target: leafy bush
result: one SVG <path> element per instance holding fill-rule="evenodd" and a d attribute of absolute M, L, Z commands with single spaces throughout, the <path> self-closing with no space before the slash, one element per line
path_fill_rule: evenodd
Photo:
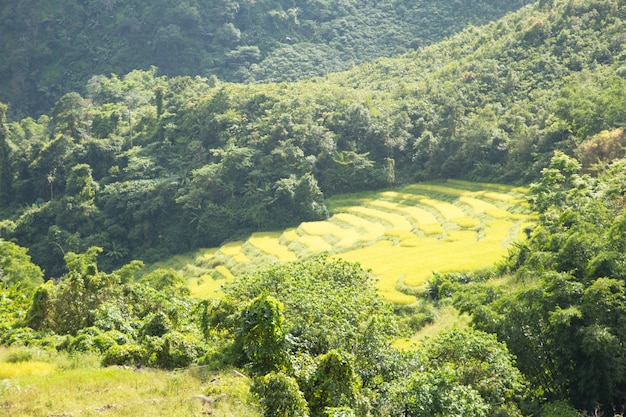
<path fill-rule="evenodd" d="M 264 417 L 309 417 L 307 403 L 302 392 L 301 392 L 295 379 L 282 373 L 273 372 L 261 377 L 256 377 L 250 390 L 259 398 L 263 412 Z"/>
<path fill-rule="evenodd" d="M 121 345 L 114 344 L 105 352 L 102 358 L 102 366 L 121 365 L 134 366 L 144 364 L 147 353 L 146 349 L 142 346 L 133 343 Z"/>
<path fill-rule="evenodd" d="M 147 337 L 145 342 L 147 358 L 147 364 L 151 366 L 155 366 L 167 369 L 183 368 L 188 366 L 196 361 L 205 354 L 206 350 L 202 341 L 190 334 L 185 334 L 175 331 L 170 331 L 162 337 Z"/>
<path fill-rule="evenodd" d="M 540 417 L 582 417 L 583 415 L 569 404 L 563 401 L 556 401 L 554 402 L 550 402 L 542 405 L 540 413 Z"/>

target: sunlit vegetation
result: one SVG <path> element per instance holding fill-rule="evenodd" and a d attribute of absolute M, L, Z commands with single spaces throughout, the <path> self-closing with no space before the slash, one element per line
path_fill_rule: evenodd
<path fill-rule="evenodd" d="M 0 78 L 10 99 L 0 106 L 0 411 L 19 416 L 118 415 L 222 415 L 338 417 L 540 417 L 623 414 L 625 403 L 626 198 L 626 105 L 625 2 L 614 0 L 544 0 L 521 7 L 527 2 L 325 1 L 216 1 L 209 14 L 197 0 L 147 4 L 100 0 L 50 3 L 16 1 L 1 7 Z M 456 11 L 488 18 L 514 7 L 522 8 L 484 26 L 460 26 Z M 90 72 L 105 62 L 119 63 L 101 76 Z M 159 62 L 123 69 L 147 57 Z M 359 66 L 361 59 L 394 54 Z M 91 40 L 84 31 L 109 34 Z M 277 83 L 313 74 L 319 77 Z"/>
<path fill-rule="evenodd" d="M 27 360 L 14 363 L 0 362 L 0 397 L 3 401 L 1 410 L 8 415 L 17 416 L 45 417 L 53 415 L 69 415 L 146 416 L 197 416 L 203 413 L 219 416 L 237 415 L 256 416 L 260 415 L 254 405 L 254 401 L 249 392 L 250 379 L 227 371 L 220 373 L 207 371 L 202 368 L 194 368 L 173 373 L 151 369 L 117 368 L 101 368 L 86 354 L 77 354 L 72 358 L 40 351 L 39 354 L 46 357 L 46 363 Z M 10 350 L 13 354 L 22 353 L 33 355 L 32 351 L 23 348 Z M 8 374 L 3 370 L 12 368 L 18 370 L 13 374 Z M 214 400 L 207 402 L 210 394 Z"/>
<path fill-rule="evenodd" d="M 459 272 L 488 268 L 500 260 L 507 252 L 508 247 L 523 236 L 522 230 L 527 224 L 528 214 L 523 214 L 518 205 L 523 193 L 499 191 L 498 207 L 491 198 L 483 197 L 483 191 L 470 183 L 432 183 L 405 186 L 400 189 L 340 196 L 329 201 L 329 206 L 337 209 L 327 221 L 304 222 L 296 228 L 280 232 L 254 233 L 246 241 L 232 242 L 209 252 L 227 254 L 226 262 L 203 270 L 213 278 L 195 279 L 189 283 L 193 296 L 206 297 L 218 290 L 224 282 L 233 279 L 232 271 L 249 272 L 251 267 L 260 268 L 277 261 L 286 262 L 323 253 L 329 253 L 360 264 L 371 270 L 378 279 L 377 285 L 384 300 L 399 304 L 410 304 L 416 300 L 415 293 L 423 290 L 423 286 L 433 272 Z M 245 249 L 249 244 L 258 249 L 255 256 Z M 184 276 L 187 265 L 179 263 L 178 270 Z M 410 191 L 418 189 L 425 193 L 417 198 Z M 199 269 L 205 262 L 206 257 L 201 257 L 201 262 L 195 262 Z M 218 263 L 218 257 L 208 257 Z M 437 216 L 446 221 L 438 222 Z"/>
<path fill-rule="evenodd" d="M 466 4 L 428 0 L 405 2 L 379 1 L 374 3 L 362 0 L 345 2 L 301 1 L 297 3 L 280 0 L 263 1 L 225 0 L 209 3 L 192 0 L 180 3 L 158 0 L 129 3 L 113 1 L 79 2 L 55 2 L 19 0 L 0 6 L 0 50 L 5 51 L 0 56 L 0 100 L 13 103 L 15 114 L 39 114 L 65 93 L 80 90 L 94 74 L 128 73 L 135 69 L 157 66 L 164 75 L 216 76 L 229 81 L 251 82 L 270 81 L 291 81 L 348 69 L 355 65 L 383 56 L 389 56 L 430 44 L 459 31 L 468 24 L 484 24 L 530 2 L 521 0 L 505 2 L 493 1 Z"/>

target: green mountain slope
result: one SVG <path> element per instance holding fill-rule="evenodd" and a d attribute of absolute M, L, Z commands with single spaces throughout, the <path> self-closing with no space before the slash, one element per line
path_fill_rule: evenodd
<path fill-rule="evenodd" d="M 126 73 L 134 69 L 148 69 L 155 64 L 166 75 L 214 75 L 229 81 L 293 80 L 348 68 L 352 65 L 438 41 L 470 24 L 480 24 L 493 20 L 526 4 L 528 0 L 450 1 L 377 1 L 355 0 L 334 1 L 318 0 L 192 0 L 172 2 L 162 0 L 125 2 L 116 0 L 62 1 L 20 0 L 5 3 L 0 8 L 0 101 L 11 102 L 13 116 L 43 113 L 63 94 L 69 91 L 82 91 L 87 80 L 94 74 Z"/>
<path fill-rule="evenodd" d="M 408 181 L 450 177 L 499 182 L 522 183 L 535 179 L 555 149 L 580 156 L 591 164 L 622 155 L 625 136 L 620 129 L 626 108 L 622 20 L 626 7 L 616 0 L 574 0 L 527 7 L 485 27 L 472 27 L 444 42 L 394 58 L 377 61 L 344 73 L 293 83 L 247 85 L 222 83 L 213 78 L 159 77 L 152 71 L 134 71 L 124 77 L 92 77 L 86 99 L 75 93 L 62 96 L 49 116 L 4 124 L 4 137 L 0 144 L 0 192 L 6 216 L 0 234 L 30 248 L 33 257 L 52 277 L 61 273 L 63 252 L 98 245 L 106 249 L 105 261 L 115 266 L 131 256 L 152 260 L 200 247 L 211 247 L 256 230 L 269 230 L 327 217 L 324 198 L 335 193 L 371 189 Z"/>

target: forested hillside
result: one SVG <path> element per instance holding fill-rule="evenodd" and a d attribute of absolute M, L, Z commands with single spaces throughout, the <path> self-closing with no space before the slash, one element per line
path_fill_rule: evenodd
<path fill-rule="evenodd" d="M 196 3 L 180 3 L 171 10 L 156 3 L 142 9 L 147 22 L 160 21 L 148 30 L 132 5 L 112 0 L 70 3 L 59 16 L 49 4 L 28 4 L 40 14 L 26 35 L 4 41 L 28 43 L 59 23 L 70 30 L 83 9 L 93 11 L 103 26 L 124 22 L 127 41 L 145 32 L 164 72 L 175 62 L 193 68 L 199 56 L 183 46 L 194 44 L 196 30 L 218 49 L 205 49 L 206 76 L 166 76 L 153 67 L 89 77 L 81 92 L 46 91 L 54 105 L 40 117 L 10 118 L 10 107 L 0 103 L 0 342 L 0 371 L 0 410 L 16 415 L 71 415 L 94 409 L 125 415 L 133 402 L 78 405 L 88 395 L 81 395 L 67 407 L 40 394 L 67 388 L 53 380 L 20 379 L 9 372 L 36 373 L 28 367 L 49 355 L 48 371 L 67 353 L 70 363 L 49 372 L 62 379 L 85 358 L 96 358 L 97 364 L 170 369 L 198 368 L 182 373 L 203 383 L 203 404 L 154 402 L 181 390 L 182 378 L 167 388 L 148 388 L 149 398 L 133 403 L 179 416 L 206 413 L 261 416 L 489 417 L 618 415 L 626 410 L 626 326 L 625 163 L 626 141 L 626 3 L 622 0 L 541 0 L 484 26 L 471 26 L 446 40 L 362 65 L 343 72 L 294 82 L 236 84 L 226 81 L 228 72 L 236 79 L 269 78 L 292 41 L 307 40 L 306 53 L 317 54 L 318 47 L 305 30 L 344 27 L 321 11 L 341 9 L 346 23 L 372 15 L 356 13 L 356 3 L 316 1 L 296 10 L 296 4 L 242 3 L 225 15 L 203 12 Z M 416 200 L 398 186 L 410 182 L 448 178 L 529 185 L 527 208 L 536 213 L 536 223 L 517 226 L 526 235 L 499 264 L 480 272 L 434 273 L 422 287 L 394 286 L 394 290 L 410 291 L 415 303 L 391 305 L 382 299 L 371 273 L 339 257 L 320 256 L 272 266 L 225 282 L 219 299 L 193 299 L 186 278 L 172 269 L 143 269 L 143 263 L 237 239 L 254 231 L 276 229 L 330 216 L 326 198 L 341 193 L 382 189 L 400 199 Z M 466 324 L 419 341 L 409 350 L 396 347 L 445 309 L 468 313 Z M 76 64 L 77 74 L 88 74 L 92 68 L 80 60 L 37 66 L 50 75 Z M 332 34 L 347 39 L 322 47 L 343 53 L 363 39 L 338 30 Z M 273 26 L 275 18 L 287 27 L 275 39 L 246 29 Z M 485 238 L 492 223 L 466 223 L 466 235 Z M 101 54 L 111 62 L 131 55 L 123 44 Z M 413 4 L 395 2 L 392 10 L 417 19 Z M 113 384 L 95 381 L 99 386 L 86 390 L 99 398 Z M 220 382 L 234 372 L 240 380 L 230 388 Z M 460 1 L 454 7 L 488 6 L 492 3 Z M 26 3 L 18 2 L 2 10 L 18 13 Z M 213 71 L 222 56 L 231 68 Z M 213 18 L 221 29 L 203 33 Z M 269 46 L 264 50 L 250 40 L 263 38 Z M 27 56 L 7 62 L 30 65 Z M 444 189 L 437 183 L 414 188 Z M 86 39 L 66 32 L 67 40 Z M 402 229 L 415 238 L 411 225 Z"/>
<path fill-rule="evenodd" d="M 4 3 L 0 8 L 0 101 L 11 103 L 11 118 L 45 113 L 61 95 L 71 91 L 83 92 L 87 80 L 94 74 L 124 74 L 133 70 L 157 66 L 163 75 L 215 75 L 224 80 L 244 82 L 296 80 L 333 71 L 343 70 L 378 57 L 396 54 L 438 41 L 470 24 L 484 24 L 526 4 L 530 0 L 398 1 L 343 0 L 339 1 L 315 0 L 205 0 L 169 1 L 67 0 L 50 2 L 41 0 L 17 0 Z"/>
<path fill-rule="evenodd" d="M 3 118 L 0 140 L 0 200 L 5 216 L 0 235 L 30 249 L 34 260 L 52 277 L 63 273 L 63 253 L 96 245 L 105 248 L 104 265 L 115 266 L 136 256 L 149 261 L 201 246 L 214 246 L 239 234 L 326 217 L 324 197 L 339 192 L 371 189 L 404 181 L 451 177 L 518 183 L 534 180 L 555 149 L 579 156 L 590 170 L 601 168 L 603 161 L 623 155 L 624 86 L 623 20 L 624 6 L 620 2 L 578 0 L 531 6 L 487 26 L 469 28 L 449 40 L 391 59 L 385 59 L 344 73 L 293 83 L 246 85 L 225 83 L 216 78 L 158 76 L 154 69 L 117 76 L 93 76 L 87 84 L 87 94 L 68 93 L 58 100 L 49 115 L 9 123 Z"/>

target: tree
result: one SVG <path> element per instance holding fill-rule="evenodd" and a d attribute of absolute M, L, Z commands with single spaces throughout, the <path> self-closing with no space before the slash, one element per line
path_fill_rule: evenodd
<path fill-rule="evenodd" d="M 68 135 L 75 139 L 80 139 L 86 137 L 88 133 L 87 121 L 85 119 L 85 100 L 77 93 L 67 93 L 58 100 L 52 112 L 53 122 L 55 123 L 57 132 Z"/>
<path fill-rule="evenodd" d="M 495 335 L 475 330 L 452 330 L 437 335 L 434 339 L 427 341 L 420 351 L 424 356 L 424 363 L 433 371 L 445 367 L 454 371 L 456 383 L 473 388 L 487 407 L 487 414 L 491 416 L 498 416 L 501 411 L 506 410 L 508 416 L 522 415 L 516 405 L 527 396 L 526 382 L 523 376 L 517 368 L 514 356 L 510 354 L 505 344 L 498 341 Z"/>
<path fill-rule="evenodd" d="M 4 206 L 8 206 L 12 198 L 13 171 L 10 147 L 9 147 L 6 129 L 6 113 L 9 107 L 5 104 L 0 102 L 0 205 Z"/>
<path fill-rule="evenodd" d="M 361 383 L 354 369 L 355 364 L 352 356 L 340 350 L 333 349 L 320 357 L 314 374 L 306 387 L 306 395 L 312 416 L 324 416 L 324 412 L 328 407 L 332 408 L 347 407 L 351 409 L 359 409 L 362 404 L 359 404 L 362 399 L 360 391 Z"/>
<path fill-rule="evenodd" d="M 368 349 L 359 349 L 363 333 L 373 317 L 379 318 L 378 325 L 370 329 L 373 337 L 394 335 L 396 330 L 395 323 L 390 306 L 381 300 L 374 284 L 374 278 L 358 264 L 322 256 L 304 261 L 273 265 L 250 276 L 243 280 L 235 281 L 226 285 L 224 289 L 229 299 L 236 303 L 246 303 L 251 299 L 267 294 L 284 304 L 284 330 L 297 343 L 295 348 L 315 357 L 325 353 L 332 349 L 342 349 L 347 352 L 368 352 Z M 358 356 L 356 361 L 363 361 L 367 358 Z"/>
<path fill-rule="evenodd" d="M 251 390 L 260 400 L 264 417 L 309 417 L 307 403 L 302 392 L 301 392 L 295 379 L 289 376 L 279 372 L 272 372 L 264 376 L 255 378 Z"/>
<path fill-rule="evenodd" d="M 279 372 L 287 370 L 289 366 L 289 359 L 285 337 L 284 324 L 284 318 L 282 312 L 283 304 L 266 294 L 255 299 L 245 308 L 241 312 L 238 320 L 239 324 L 235 336 L 235 350 L 241 357 L 241 361 L 245 364 L 249 363 L 251 371 L 257 375 L 263 375 L 274 371 Z"/>
<path fill-rule="evenodd" d="M 533 229 L 528 240 L 511 253 L 509 261 L 511 271 L 526 282 L 524 287 L 509 293 L 504 293 L 482 305 L 467 306 L 472 313 L 475 326 L 482 330 L 495 333 L 517 357 L 518 366 L 538 392 L 549 401 L 569 401 L 577 408 L 593 413 L 597 406 L 610 414 L 626 406 L 620 394 L 626 388 L 626 355 L 618 347 L 626 341 L 626 294 L 623 281 L 626 277 L 624 247 L 624 210 L 623 161 L 619 161 L 597 178 L 579 175 L 580 164 L 563 154 L 556 154 L 539 182 L 531 187 L 531 202 L 540 213 L 538 224 Z"/>
<path fill-rule="evenodd" d="M 93 203 L 99 186 L 92 176 L 92 168 L 87 164 L 79 164 L 72 167 L 66 181 L 66 185 L 65 190 L 68 195 L 73 197 L 77 203 Z"/>
<path fill-rule="evenodd" d="M 392 392 L 392 402 L 394 407 L 390 416 L 399 417 L 444 417 L 453 416 L 476 417 L 488 417 L 488 406 L 475 389 L 458 381 L 456 372 L 452 366 L 448 365 L 431 371 L 418 371 L 409 378 L 397 383 Z"/>
<path fill-rule="evenodd" d="M 16 286 L 20 286 L 25 289 L 31 290 L 43 283 L 43 274 L 40 268 L 36 265 L 32 263 L 27 249 L 19 246 L 14 243 L 5 241 L 0 238 L 0 281 L 3 287 Z"/>

